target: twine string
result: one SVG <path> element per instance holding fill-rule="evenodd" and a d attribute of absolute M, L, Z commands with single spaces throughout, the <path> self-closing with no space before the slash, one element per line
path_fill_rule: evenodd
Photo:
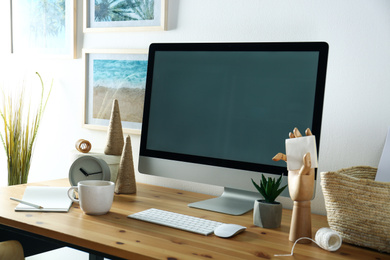
<path fill-rule="evenodd" d="M 305 239 L 310 240 L 316 244 L 316 245 L 325 250 L 330 251 L 334 251 L 338 250 L 341 246 L 342 242 L 342 238 L 341 237 L 338 233 L 334 231 L 329 228 L 322 228 L 317 231 L 314 241 L 312 238 L 306 237 L 302 237 L 297 239 L 294 243 L 290 254 L 277 254 L 273 256 L 293 256 L 295 245 L 301 240 Z"/>

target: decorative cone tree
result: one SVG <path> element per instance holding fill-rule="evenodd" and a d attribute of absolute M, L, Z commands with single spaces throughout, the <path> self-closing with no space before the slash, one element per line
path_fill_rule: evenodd
<path fill-rule="evenodd" d="M 106 146 L 103 152 L 107 155 L 121 155 L 123 149 L 124 143 L 123 133 L 119 108 L 118 100 L 114 98 L 113 102 L 110 120 L 107 136 L 107 141 Z"/>
<path fill-rule="evenodd" d="M 134 169 L 131 140 L 129 135 L 128 135 L 124 146 L 119 166 L 115 189 L 115 193 L 120 194 L 127 194 L 136 193 L 136 185 Z"/>

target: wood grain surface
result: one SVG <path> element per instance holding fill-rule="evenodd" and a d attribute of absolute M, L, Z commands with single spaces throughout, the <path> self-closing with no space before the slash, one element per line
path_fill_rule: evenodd
<path fill-rule="evenodd" d="M 9 197 L 22 198 L 26 185 L 20 185 L 0 188 L 0 224 L 6 225 L 91 250 L 126 259 L 229 259 L 336 259 L 390 259 L 389 255 L 343 243 L 342 247 L 337 252 L 329 252 L 322 249 L 313 243 L 307 244 L 298 244 L 295 248 L 293 257 L 275 257 L 274 254 L 289 254 L 293 245 L 289 240 L 289 232 L 291 216 L 291 210 L 283 210 L 282 227 L 275 229 L 264 229 L 253 225 L 252 211 L 240 216 L 234 216 L 187 207 L 188 203 L 210 198 L 211 196 L 197 193 L 137 183 L 137 194 L 115 195 L 113 206 L 108 214 L 100 216 L 91 216 L 83 213 L 75 202 L 68 213 L 18 212 L 13 211 L 18 202 L 10 201 Z M 128 218 L 129 215 L 149 208 L 156 208 L 194 216 L 222 222 L 242 225 L 247 227 L 246 231 L 234 237 L 227 239 L 220 238 L 213 235 L 205 236 Z M 313 237 L 319 228 L 328 226 L 326 216 L 312 215 L 312 225 Z M 67 179 L 62 179 L 38 183 L 28 184 L 35 186 L 70 186 Z"/>

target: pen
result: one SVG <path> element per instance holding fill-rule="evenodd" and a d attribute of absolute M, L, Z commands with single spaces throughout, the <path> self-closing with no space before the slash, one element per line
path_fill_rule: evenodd
<path fill-rule="evenodd" d="M 10 199 L 21 203 L 26 205 L 31 206 L 38 209 L 43 209 L 43 207 L 39 205 L 34 204 L 29 202 L 23 201 L 19 199 L 11 197 Z"/>

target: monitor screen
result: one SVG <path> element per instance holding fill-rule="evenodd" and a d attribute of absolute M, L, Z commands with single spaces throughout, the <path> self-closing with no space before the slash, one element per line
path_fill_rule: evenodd
<path fill-rule="evenodd" d="M 318 151 L 319 145 L 328 48 L 327 44 L 322 42 L 311 43 L 191 43 L 151 44 L 149 52 L 147 79 L 140 153 L 140 172 L 246 190 L 235 182 L 251 181 L 249 176 L 257 176 L 261 173 L 266 173 L 279 175 L 288 173 L 285 162 L 272 162 L 272 156 L 285 151 L 285 140 L 294 127 L 304 130 L 309 127 L 316 137 Z M 174 163 L 180 162 L 180 170 L 171 165 L 166 169 L 152 167 L 152 159 Z M 202 170 L 189 174 L 186 169 L 195 165 L 212 166 L 212 170 Z M 226 175 L 214 173 L 220 170 L 226 170 Z M 228 178 L 228 183 L 220 181 L 220 177 Z M 242 171 L 252 173 L 247 176 Z M 144 158 L 148 158 L 147 162 L 142 162 Z"/>

